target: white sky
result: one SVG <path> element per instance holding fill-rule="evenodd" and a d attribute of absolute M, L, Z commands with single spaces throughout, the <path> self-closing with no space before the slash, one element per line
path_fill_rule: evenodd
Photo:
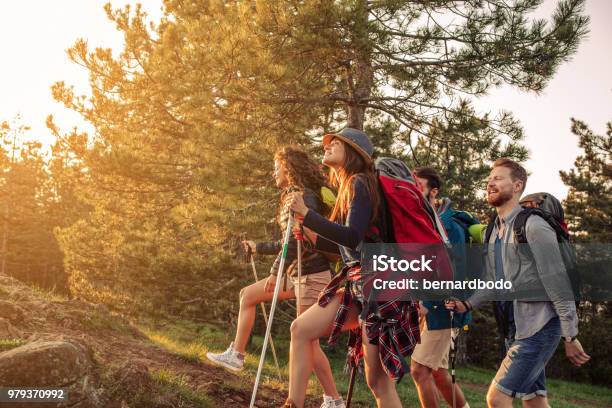
<path fill-rule="evenodd" d="M 0 0 L 0 53 L 2 60 L 0 67 L 0 121 L 12 119 L 17 113 L 21 114 L 23 123 L 32 127 L 31 138 L 39 140 L 48 145 L 53 142 L 53 137 L 45 126 L 45 118 L 51 113 L 64 131 L 76 126 L 82 129 L 88 129 L 79 116 L 52 100 L 50 88 L 54 82 L 61 80 L 76 87 L 77 94 L 88 92 L 86 70 L 69 62 L 65 51 L 80 37 L 87 39 L 91 48 L 102 46 L 118 50 L 122 45 L 122 36 L 106 17 L 103 6 L 108 0 L 58 0 L 54 1 L 32 0 Z M 532 174 L 528 183 L 527 192 L 548 191 L 563 199 L 568 192 L 558 176 L 558 170 L 571 168 L 578 152 L 577 139 L 570 133 L 570 116 L 583 120 L 596 132 L 604 133 L 606 121 L 612 120 L 612 67 L 612 0 L 588 0 L 586 9 L 591 21 L 589 38 L 582 43 L 572 61 L 563 65 L 542 94 L 524 93 L 508 87 L 497 89 L 474 104 L 482 111 L 510 110 L 522 122 L 526 133 L 525 145 L 530 149 L 532 159 L 526 165 Z M 153 20 L 159 20 L 161 0 L 148 0 L 143 6 Z M 536 16 L 549 17 L 557 1 L 546 0 Z M 134 2 L 128 0 L 110 1 L 115 7 Z"/>

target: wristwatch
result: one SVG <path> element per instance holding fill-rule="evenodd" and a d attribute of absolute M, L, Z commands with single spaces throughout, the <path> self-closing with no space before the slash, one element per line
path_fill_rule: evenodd
<path fill-rule="evenodd" d="M 577 336 L 570 337 L 568 336 L 566 337 L 564 337 L 564 339 L 566 343 L 570 343 L 574 342 L 577 338 Z"/>

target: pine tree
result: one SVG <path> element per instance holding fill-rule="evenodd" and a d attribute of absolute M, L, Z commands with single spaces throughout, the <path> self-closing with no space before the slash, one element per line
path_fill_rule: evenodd
<path fill-rule="evenodd" d="M 42 287 L 51 288 L 55 287 L 59 290 L 65 290 L 65 278 L 61 253 L 53 231 L 58 225 L 50 214 L 50 176 L 47 171 L 45 159 L 39 142 L 30 142 L 25 140 L 29 127 L 22 124 L 19 117 L 10 122 L 3 122 L 1 128 L 2 144 L 0 150 L 0 162 L 2 166 L 0 177 L 0 192 L 2 199 L 2 215 L 0 219 L 2 231 L 2 272 Z"/>
<path fill-rule="evenodd" d="M 502 140 L 495 131 L 491 129 L 487 116 L 480 118 L 476 116 L 469 103 L 465 102 L 459 106 L 461 113 L 456 115 L 448 115 L 444 121 L 435 120 L 435 126 L 426 137 L 421 135 L 415 137 L 411 131 L 402 131 L 397 122 L 387 116 L 375 121 L 369 121 L 365 130 L 371 135 L 376 146 L 376 154 L 389 155 L 403 159 L 412 168 L 427 166 L 437 169 L 443 180 L 441 196 L 448 197 L 452 200 L 454 208 L 473 212 L 477 214 L 483 223 L 487 223 L 490 211 L 484 193 L 487 178 L 490 171 L 490 163 L 501 157 L 507 157 L 522 162 L 528 158 L 528 150 L 519 143 L 523 140 L 523 134 L 517 125 L 517 132 Z M 504 120 L 513 121 L 509 116 Z"/>
<path fill-rule="evenodd" d="M 211 49 L 229 71 L 224 86 L 214 90 L 218 97 L 242 103 L 245 109 L 265 106 L 283 113 L 293 110 L 327 112 L 327 121 L 310 124 L 323 126 L 343 124 L 362 129 L 369 110 L 385 112 L 404 127 L 425 137 L 444 115 L 461 113 L 461 97 L 482 95 L 495 86 L 505 83 L 525 90 L 540 91 L 559 65 L 570 57 L 587 31 L 588 18 L 583 15 L 584 0 L 561 1 L 550 21 L 529 19 L 527 14 L 541 4 L 541 0 L 528 0 L 512 2 L 484 1 L 473 2 L 439 1 L 431 2 L 387 0 L 380 1 L 350 0 L 336 2 L 302 1 L 233 2 L 224 6 L 222 11 L 195 3 L 178 0 L 167 2 L 168 10 L 187 26 L 193 19 L 204 23 L 213 19 L 227 36 L 227 46 Z M 488 119 L 489 126 L 503 134 L 513 129 L 506 127 L 502 117 Z"/>
<path fill-rule="evenodd" d="M 107 296 L 117 302 L 147 304 L 157 310 L 188 305 L 195 310 L 224 311 L 217 299 L 200 299 L 201 294 L 229 283 L 240 270 L 232 258 L 238 234 L 246 231 L 251 238 L 264 237 L 267 221 L 274 216 L 276 197 L 269 177 L 273 153 L 279 144 L 296 142 L 307 145 L 323 131 L 346 124 L 362 129 L 370 114 L 373 128 L 376 114 L 385 114 L 398 126 L 394 135 L 408 132 L 415 137 L 407 142 L 421 152 L 428 140 L 440 139 L 436 148 L 462 160 L 449 161 L 443 169 L 450 177 L 464 167 L 480 176 L 479 160 L 490 159 L 514 147 L 522 131 L 510 115 L 480 116 L 461 98 L 480 95 L 502 82 L 528 90 L 540 91 L 560 63 L 568 59 L 585 33 L 588 19 L 582 15 L 583 0 L 562 1 L 548 26 L 544 20 L 529 21 L 526 15 L 540 2 L 532 0 L 509 4 L 492 1 L 470 2 L 362 1 L 202 1 L 166 0 L 161 22 L 150 24 L 139 6 L 116 9 L 106 5 L 107 15 L 124 35 L 125 47 L 115 54 L 109 49 L 90 50 L 82 39 L 69 50 L 69 58 L 89 70 L 91 97 L 76 95 L 72 88 L 61 82 L 53 86 L 54 97 L 89 121 L 96 131 L 85 145 L 65 146 L 82 168 L 74 192 L 91 211 L 59 234 L 74 292 L 98 299 Z M 459 136 L 448 137 L 445 132 L 465 135 L 477 132 L 476 141 L 464 149 L 475 154 L 482 137 L 490 148 L 469 165 Z M 510 138 L 510 144 L 498 145 L 499 134 Z"/>
<path fill-rule="evenodd" d="M 572 237 L 580 243 L 586 242 L 586 245 L 577 245 L 577 255 L 583 290 L 586 294 L 586 301 L 581 302 L 579 312 L 581 320 L 580 331 L 583 337 L 589 338 L 593 348 L 592 358 L 595 362 L 587 371 L 578 373 L 565 361 L 565 356 L 558 353 L 556 357 L 561 374 L 573 378 L 582 378 L 593 383 L 599 383 L 604 378 L 608 378 L 611 369 L 606 356 L 607 350 L 594 346 L 606 343 L 609 336 L 608 328 L 612 317 L 612 305 L 609 301 L 609 274 L 610 256 L 609 243 L 612 238 L 611 226 L 612 222 L 612 121 L 607 123 L 606 135 L 597 135 L 582 121 L 572 118 L 571 132 L 580 139 L 578 145 L 583 152 L 577 157 L 571 170 L 560 172 L 561 179 L 569 187 L 568 196 L 564 201 L 565 215 Z"/>
<path fill-rule="evenodd" d="M 576 158 L 573 169 L 569 171 L 560 171 L 560 175 L 563 181 L 569 188 L 568 196 L 564 202 L 566 209 L 566 217 L 571 228 L 577 239 L 600 243 L 608 243 L 612 238 L 612 232 L 610 228 L 612 224 L 612 122 L 608 122 L 605 136 L 594 134 L 584 122 L 572 118 L 571 132 L 579 138 L 579 147 L 585 152 Z"/>

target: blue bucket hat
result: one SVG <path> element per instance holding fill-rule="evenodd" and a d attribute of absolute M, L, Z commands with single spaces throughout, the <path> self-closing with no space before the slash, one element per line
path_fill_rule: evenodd
<path fill-rule="evenodd" d="M 365 159 L 366 163 L 372 163 L 372 156 L 374 149 L 373 145 L 366 133 L 362 131 L 352 128 L 345 128 L 340 131 L 341 132 L 324 134 L 322 142 L 325 147 L 333 138 L 337 138 L 348 144 L 353 148 Z"/>

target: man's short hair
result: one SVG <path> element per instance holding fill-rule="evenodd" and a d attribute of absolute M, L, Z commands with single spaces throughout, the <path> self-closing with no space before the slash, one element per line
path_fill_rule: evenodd
<path fill-rule="evenodd" d="M 442 179 L 438 172 L 434 169 L 430 167 L 419 167 L 414 170 L 417 177 L 422 178 L 427 180 L 427 186 L 431 189 L 436 188 L 440 190 L 442 186 Z"/>
<path fill-rule="evenodd" d="M 500 158 L 494 162 L 492 168 L 501 167 L 505 167 L 511 169 L 511 177 L 512 181 L 520 180 L 523 184 L 522 193 L 525 189 L 526 185 L 528 176 L 525 168 L 519 163 L 508 158 Z"/>

